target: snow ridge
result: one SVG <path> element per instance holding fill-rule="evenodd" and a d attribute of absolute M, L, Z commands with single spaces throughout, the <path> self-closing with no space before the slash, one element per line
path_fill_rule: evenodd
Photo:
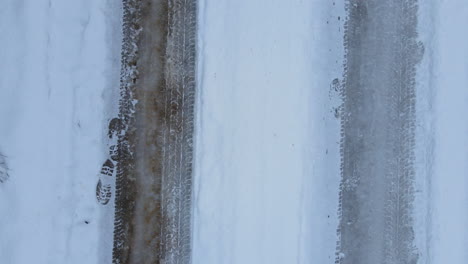
<path fill-rule="evenodd" d="M 343 65 L 343 74 L 341 83 L 338 79 L 336 86 L 339 90 L 339 96 L 341 100 L 341 104 L 338 108 L 339 117 L 340 123 L 340 163 L 340 167 L 341 181 L 339 186 L 338 209 L 338 218 L 339 224 L 337 228 L 337 240 L 336 245 L 335 264 L 340 264 L 343 257 L 342 249 L 341 236 L 341 224 L 343 217 L 343 210 L 342 206 L 343 202 L 343 191 L 345 187 L 346 182 L 343 177 L 344 173 L 344 158 L 345 122 L 346 122 L 344 105 L 345 97 L 345 85 L 347 81 L 347 55 L 349 51 L 349 36 L 348 32 L 349 30 L 350 10 L 349 12 L 350 4 L 349 0 L 345 2 L 344 7 L 346 16 L 345 18 L 345 22 L 343 26 L 344 30 L 343 39 L 344 52 Z"/>

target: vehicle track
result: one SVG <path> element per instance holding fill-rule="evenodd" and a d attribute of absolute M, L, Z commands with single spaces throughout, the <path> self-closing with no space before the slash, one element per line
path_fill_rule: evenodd
<path fill-rule="evenodd" d="M 190 263 L 191 237 L 192 148 L 195 83 L 195 58 L 196 0 L 124 0 L 124 37 L 122 55 L 120 117 L 124 132 L 120 134 L 117 146 L 118 155 L 116 189 L 116 207 L 113 258 L 113 263 Z"/>
<path fill-rule="evenodd" d="M 357 0 L 348 0 L 346 4 L 348 15 L 345 27 L 345 74 L 342 86 L 343 104 L 341 108 L 342 126 L 341 152 L 342 156 L 342 180 L 340 188 L 340 223 L 338 229 L 339 241 L 337 245 L 336 263 L 358 263 L 362 264 L 379 263 L 393 264 L 400 263 L 417 263 L 418 254 L 413 242 L 414 238 L 412 212 L 414 174 L 415 92 L 415 69 L 423 53 L 423 47 L 417 40 L 417 0 L 386 1 L 382 0 L 361 1 Z"/>

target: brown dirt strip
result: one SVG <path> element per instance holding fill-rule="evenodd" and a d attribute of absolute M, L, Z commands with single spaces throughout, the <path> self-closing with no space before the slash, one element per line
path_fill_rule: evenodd
<path fill-rule="evenodd" d="M 117 167 L 116 206 L 113 259 L 113 263 L 190 263 L 191 248 L 190 239 L 191 205 L 193 115 L 195 87 L 195 56 L 196 4 L 195 0 L 124 0 L 124 37 L 122 53 L 122 63 L 120 117 L 124 128 L 118 142 L 119 160 Z"/>

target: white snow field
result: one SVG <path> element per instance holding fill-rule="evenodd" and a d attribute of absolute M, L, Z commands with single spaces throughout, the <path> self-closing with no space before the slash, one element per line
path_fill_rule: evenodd
<path fill-rule="evenodd" d="M 335 18 L 345 16 L 344 1 L 203 1 L 199 2 L 199 68 L 198 127 L 196 137 L 194 208 L 193 263 L 333 263 L 334 245 L 337 239 L 334 228 L 337 224 L 337 196 L 339 179 L 338 126 L 329 114 L 330 109 L 339 104 L 339 97 L 335 96 L 329 102 L 327 86 L 333 78 L 341 78 L 343 56 L 341 22 Z M 466 263 L 468 240 L 468 164 L 468 122 L 464 116 L 468 108 L 468 62 L 467 58 L 468 44 L 462 33 L 468 22 L 468 2 L 456 1 L 419 1 L 418 16 L 418 35 L 424 46 L 424 55 L 417 67 L 416 84 L 415 172 L 413 212 L 414 245 L 418 256 L 418 263 Z"/>
<path fill-rule="evenodd" d="M 422 16 L 429 16 L 433 23 L 433 29 L 422 29 L 430 32 L 430 46 L 428 52 L 432 73 L 426 81 L 433 88 L 433 102 L 432 115 L 434 127 L 434 154 L 433 172 L 431 176 L 430 197 L 431 206 L 429 216 L 431 220 L 428 258 L 428 262 L 437 264 L 448 263 L 466 263 L 468 258 L 468 184 L 468 120 L 466 115 L 468 108 L 468 40 L 463 34 L 468 24 L 468 2 L 461 0 L 452 1 L 430 1 L 433 5 L 432 13 L 423 13 Z"/>
<path fill-rule="evenodd" d="M 101 165 L 107 158 L 107 120 L 115 115 L 117 110 L 120 64 L 121 33 L 121 1 L 67 0 L 3 0 L 0 12 L 0 33 L 2 37 L 0 55 L 0 150 L 6 157 L 10 170 L 10 179 L 0 185 L 0 262 L 7 264 L 39 263 L 44 264 L 87 263 L 109 263 L 112 246 L 112 229 L 113 205 L 102 206 L 97 203 L 95 193 Z"/>
<path fill-rule="evenodd" d="M 222 0 L 213 1 L 199 0 L 198 92 L 194 187 L 193 216 L 193 263 L 215 264 L 222 263 L 334 263 L 335 257 L 340 159 L 339 154 L 339 121 L 335 116 L 333 107 L 340 105 L 338 92 L 334 90 L 333 79 L 342 77 L 343 49 L 343 25 L 344 9 L 343 2 L 337 1 L 266 0 L 262 1 L 240 0 L 236 1 Z"/>

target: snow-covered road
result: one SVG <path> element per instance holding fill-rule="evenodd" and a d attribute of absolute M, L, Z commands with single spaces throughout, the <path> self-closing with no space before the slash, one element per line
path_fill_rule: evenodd
<path fill-rule="evenodd" d="M 138 111 L 131 133 L 140 131 L 137 153 L 140 182 L 118 193 L 124 202 L 117 206 L 129 219 L 114 218 L 115 177 L 118 165 L 109 148 L 117 142 L 108 136 L 109 121 L 119 114 L 121 60 L 122 40 L 123 1 L 63 0 L 3 0 L 0 15 L 0 174 L 8 167 L 9 180 L 0 179 L 0 263 L 15 264 L 111 263 L 122 249 L 123 263 L 163 262 L 205 264 L 315 263 L 464 264 L 468 258 L 468 161 L 468 39 L 463 33 L 468 23 L 468 2 L 463 0 L 365 0 L 144 0 L 131 3 L 143 3 L 148 20 L 127 24 L 137 35 L 143 24 L 142 42 L 123 41 L 136 50 L 146 45 L 138 54 L 143 59 L 123 61 L 139 70 L 140 78 L 128 81 L 138 86 L 138 100 L 126 100 Z M 184 97 L 182 90 L 193 89 L 193 42 L 187 41 L 192 24 L 198 6 L 195 121 L 190 120 L 191 97 Z M 173 91 L 163 100 L 154 89 L 163 77 Z M 195 125 L 193 175 L 190 174 L 191 125 Z M 160 118 L 163 112 L 177 117 L 167 119 L 170 133 L 165 134 Z M 128 166 L 132 171 L 119 171 L 128 181 L 135 181 L 136 167 Z M 163 149 L 168 151 L 157 165 L 154 161 Z M 132 236 L 132 244 L 114 238 Z M 114 220 L 125 228 L 114 230 Z M 168 10 L 168 16 L 150 16 Z M 169 21 L 179 24 L 167 31 Z M 150 29 L 158 26 L 159 34 Z"/>

